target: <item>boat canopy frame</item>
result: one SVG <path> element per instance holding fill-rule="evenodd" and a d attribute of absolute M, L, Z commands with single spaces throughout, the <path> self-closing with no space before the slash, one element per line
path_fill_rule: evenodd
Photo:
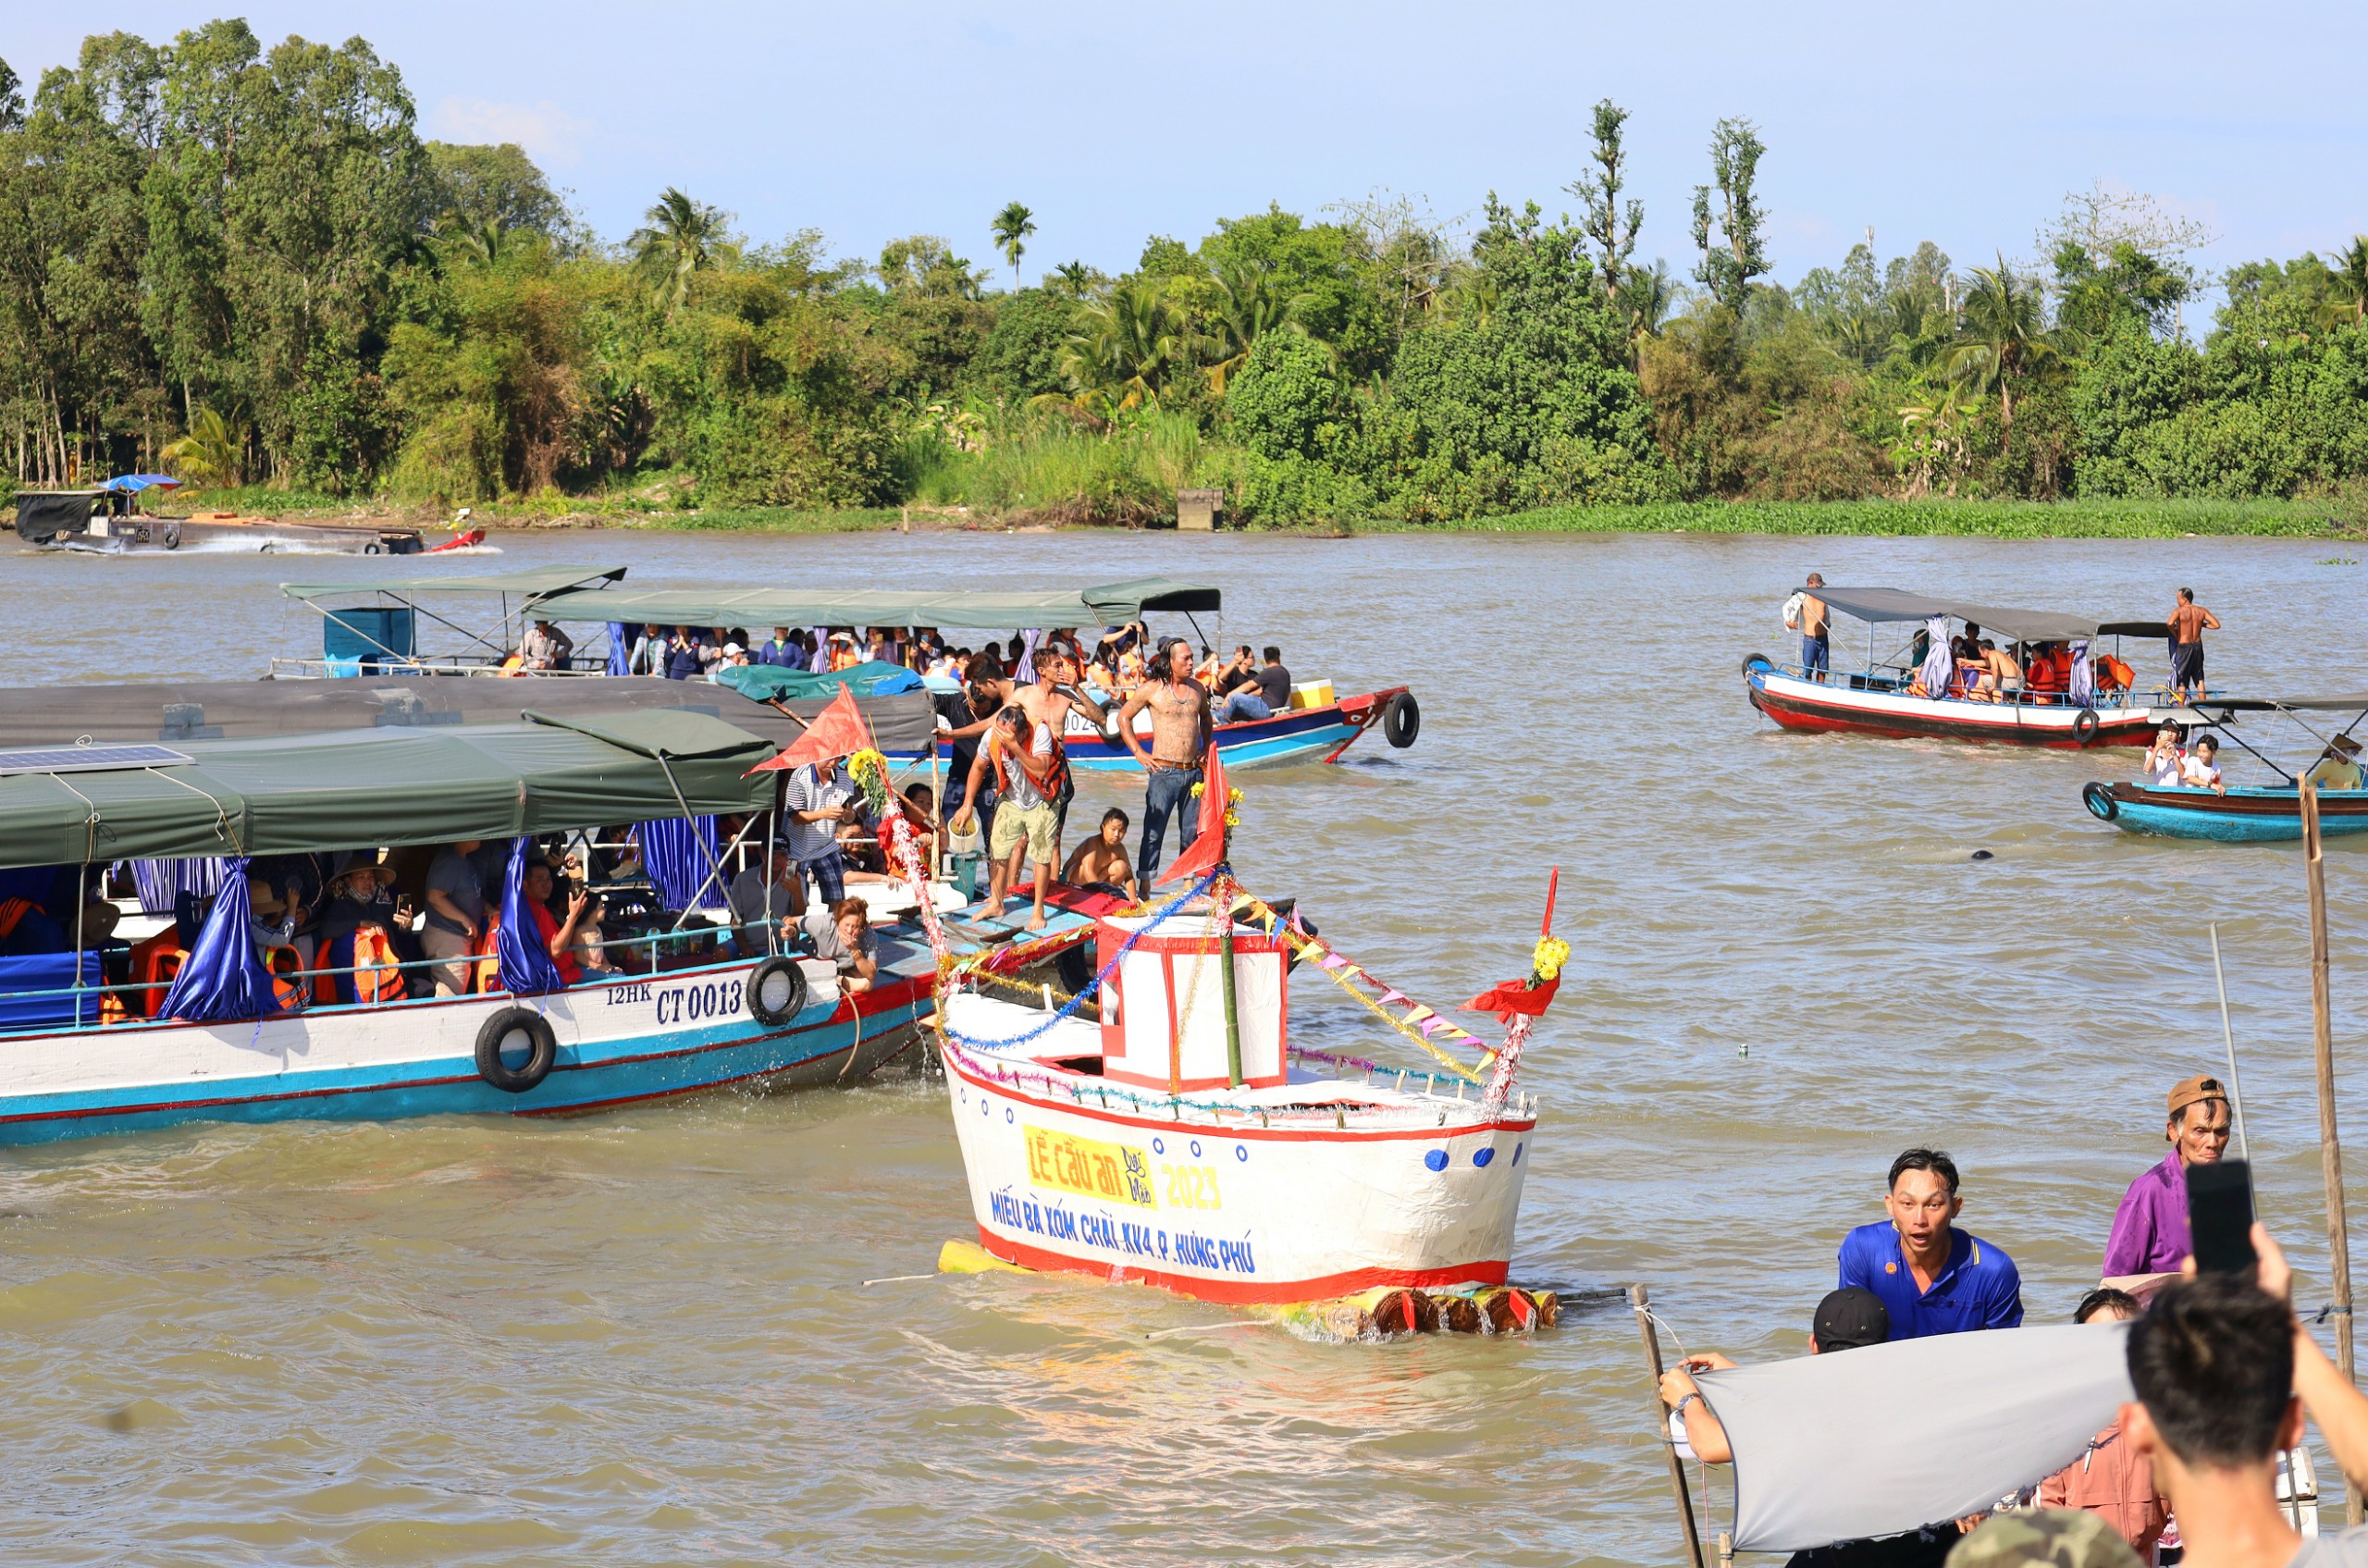
<path fill-rule="evenodd" d="M 536 603 L 536 612 L 549 619 L 705 626 L 921 626 L 1006 631 L 1115 625 L 1141 619 L 1147 611 L 1222 611 L 1220 588 L 1155 576 L 1067 590 L 935 592 L 916 590 L 725 589 L 617 588 L 558 593 Z"/>
<path fill-rule="evenodd" d="M 279 592 L 321 614 L 326 626 L 340 627 L 364 647 L 378 649 L 374 663 L 411 668 L 460 667 L 486 653 L 496 666 L 512 652 L 542 601 L 561 593 L 594 593 L 611 588 L 626 575 L 628 567 L 565 564 L 494 574 L 414 576 L 385 579 L 279 584 Z M 460 634 L 470 652 L 424 659 L 411 650 L 388 648 L 374 629 L 351 614 L 358 611 L 401 609 Z M 447 595 L 467 599 L 498 598 L 500 612 L 499 629 L 489 633 L 442 612 L 423 600 Z M 327 659 L 273 660 L 273 673 L 308 674 Z M 322 599 L 351 599 L 371 595 L 367 602 L 327 605 Z"/>

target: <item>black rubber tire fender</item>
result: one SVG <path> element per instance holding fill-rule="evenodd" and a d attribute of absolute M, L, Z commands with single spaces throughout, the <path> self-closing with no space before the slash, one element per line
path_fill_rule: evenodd
<path fill-rule="evenodd" d="M 1767 654 L 1756 652 L 1745 657 L 1741 662 L 1741 673 L 1747 677 L 1757 669 L 1775 670 L 1775 663 Z"/>
<path fill-rule="evenodd" d="M 1412 747 L 1419 735 L 1421 722 L 1419 704 L 1412 693 L 1402 691 L 1393 696 L 1384 712 L 1382 722 L 1385 737 L 1392 747 L 1402 749 Z"/>
<path fill-rule="evenodd" d="M 2091 744 L 2101 726 L 2100 717 L 2092 708 L 2084 707 L 2075 715 L 2072 724 L 2072 732 L 2077 741 L 2084 747 Z"/>
<path fill-rule="evenodd" d="M 178 525 L 166 525 L 162 530 L 162 544 L 166 550 L 178 550 L 181 542 L 181 533 Z"/>
<path fill-rule="evenodd" d="M 383 547 L 379 542 L 375 541 L 364 544 L 361 552 L 365 555 L 378 555 L 384 553 Z"/>
<path fill-rule="evenodd" d="M 2083 787 L 2082 799 L 2090 812 L 2103 821 L 2115 821 L 2118 814 L 2119 803 L 2107 784 L 2092 780 Z"/>
<path fill-rule="evenodd" d="M 748 1013 L 767 1028 L 780 1028 L 789 1023 L 804 1009 L 808 997 L 808 984 L 803 969 L 795 958 L 774 955 L 762 960 L 750 971 L 746 982 L 746 1001 Z"/>
<path fill-rule="evenodd" d="M 558 1043 L 548 1021 L 529 1008 L 512 1006 L 491 1015 L 482 1026 L 475 1040 L 475 1057 L 479 1075 L 493 1088 L 513 1094 L 525 1093 L 539 1085 L 553 1068 Z M 514 1047 L 516 1036 L 524 1035 L 529 1052 L 524 1066 L 513 1068 L 502 1058 L 505 1046 Z"/>

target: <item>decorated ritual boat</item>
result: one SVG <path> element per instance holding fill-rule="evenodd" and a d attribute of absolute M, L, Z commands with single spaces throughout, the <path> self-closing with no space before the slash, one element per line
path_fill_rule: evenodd
<path fill-rule="evenodd" d="M 116 555 L 157 553 L 413 554 L 423 550 L 422 537 L 416 529 L 346 524 L 290 523 L 217 511 L 183 516 L 151 515 L 144 504 L 149 495 L 175 489 L 180 482 L 164 475 L 135 475 L 115 477 L 92 490 L 20 491 L 17 497 L 16 529 L 20 538 L 42 549 Z"/>
<path fill-rule="evenodd" d="M 649 589 L 619 587 L 556 593 L 536 602 L 534 613 L 558 622 L 599 623 L 609 648 L 624 644 L 635 624 L 741 627 L 758 636 L 773 626 L 913 629 L 1020 634 L 1030 653 L 1053 630 L 1081 629 L 1083 645 L 1092 647 L 1098 628 L 1144 623 L 1150 614 L 1181 614 L 1204 647 L 1223 645 L 1222 621 L 1213 640 L 1197 617 L 1223 611 L 1220 589 L 1156 577 L 1052 592 L 956 592 Z M 1378 730 L 1393 747 L 1412 747 L 1420 733 L 1420 705 L 1403 685 L 1340 697 L 1328 680 L 1297 682 L 1290 707 L 1263 719 L 1220 723 L 1212 734 L 1212 747 L 1235 768 L 1335 761 L 1367 731 Z M 730 684 L 754 700 L 813 696 L 845 681 L 861 695 L 922 687 L 922 678 L 896 665 L 862 664 L 846 669 L 799 672 L 758 665 L 730 673 Z M 1089 772 L 1139 771 L 1141 765 L 1112 725 L 1100 729 L 1080 714 L 1072 713 L 1063 740 L 1070 768 Z M 951 726 L 971 722 L 957 687 L 947 683 L 934 689 Z M 1137 715 L 1136 733 L 1147 747 L 1151 732 L 1148 715 Z M 953 745 L 941 743 L 942 760 L 952 761 Z"/>
<path fill-rule="evenodd" d="M 83 745 L 0 754 L 0 1142 L 142 1130 L 191 1119 L 384 1118 L 450 1112 L 572 1112 L 728 1085 L 851 1083 L 914 1046 L 938 982 L 937 952 L 908 917 L 872 928 L 879 970 L 866 992 L 790 946 L 775 920 L 722 932 L 612 888 L 603 939 L 565 952 L 583 978 L 566 980 L 527 894 L 536 840 L 628 821 L 646 835 L 703 815 L 769 816 L 791 757 L 762 737 L 703 715 L 672 710 L 559 717 L 529 713 L 520 722 L 156 745 Z M 419 982 L 429 962 L 402 957 L 401 909 L 373 910 L 344 934 L 312 945 L 287 926 L 265 931 L 251 901 L 250 872 L 268 889 L 294 857 L 349 851 L 328 887 L 388 886 L 416 897 L 426 846 L 507 842 L 505 890 L 463 960 L 464 989 L 443 996 Z M 1045 932 L 975 931 L 961 945 L 994 974 L 1052 973 L 1061 951 L 1087 940 L 1091 920 L 1065 910 Z M 126 861 L 174 912 L 131 943 L 100 895 L 109 869 Z M 885 796 L 884 767 L 858 770 L 867 792 Z"/>
<path fill-rule="evenodd" d="M 2230 698 L 2203 700 L 2164 715 L 2181 743 L 2167 763 L 2150 750 L 2151 776 L 2133 781 L 2090 782 L 2083 787 L 2082 801 L 2092 815 L 2125 831 L 2146 835 L 2238 843 L 2290 842 L 2305 838 L 2301 782 L 2307 777 L 2313 786 L 2319 832 L 2329 836 L 2368 832 L 2368 774 L 2355 732 L 2368 717 L 2368 693 L 2345 696 L 2289 698 Z M 2174 781 L 2208 724 L 2219 742 L 2232 743 L 2276 782 L 2225 784 L 2221 789 Z M 2288 760 L 2278 760 L 2276 743 L 2249 730 L 2273 730 L 2288 737 Z"/>
<path fill-rule="evenodd" d="M 2146 745 L 2173 694 L 2161 686 L 2146 689 L 2120 656 L 2122 636 L 2168 641 L 2170 628 L 2162 622 L 2098 620 L 2077 615 L 1942 600 L 1892 588 L 1819 587 L 1799 590 L 1868 626 L 1866 661 L 1860 670 L 1813 671 L 1755 652 L 1743 661 L 1742 673 L 1752 705 L 1785 729 L 1906 737 L 1925 737 L 2066 748 Z M 1961 624 L 1966 636 L 2053 650 L 2044 667 L 2064 672 L 2060 682 L 2010 681 L 2001 692 L 1977 690 L 1974 674 L 1951 654 L 1952 622 Z M 1878 642 L 1878 631 L 1919 623 L 1918 630 L 1886 653 Z M 2098 678 L 2101 653 L 2112 678 Z M 2116 640 L 2109 654 L 2098 645 L 2106 636 Z M 2025 655 L 2015 661 L 2028 670 L 2034 661 Z"/>
<path fill-rule="evenodd" d="M 1516 1085 L 1523 1043 L 1554 994 L 1568 948 L 1550 935 L 1552 894 L 1530 974 L 1467 1003 L 1503 1020 L 1506 1036 L 1495 1049 L 1347 960 L 1301 921 L 1240 889 L 1227 865 L 1227 833 L 1238 799 L 1216 763 L 1202 798 L 1200 837 L 1162 880 L 1188 884 L 1155 908 L 1112 902 L 1096 916 L 1096 973 L 1080 993 L 1054 1006 L 1050 989 L 1019 1000 L 931 933 L 948 974 L 934 1026 L 983 1255 L 1006 1266 L 1154 1285 L 1202 1300 L 1246 1304 L 1344 1303 L 1350 1325 L 1368 1330 L 1544 1327 L 1557 1311 L 1553 1296 L 1506 1290 L 1522 1191 L 1533 1159 L 1538 1105 Z M 1437 1064 L 1433 1070 L 1400 1069 L 1292 1042 L 1289 997 L 1293 965 L 1341 988 Z"/>

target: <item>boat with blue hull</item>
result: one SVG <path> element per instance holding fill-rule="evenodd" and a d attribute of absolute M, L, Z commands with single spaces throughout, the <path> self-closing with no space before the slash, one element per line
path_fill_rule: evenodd
<path fill-rule="evenodd" d="M 1203 647 L 1223 643 L 1222 621 L 1214 638 L 1197 617 L 1222 614 L 1222 593 L 1213 586 L 1154 577 L 1055 591 L 961 591 L 643 588 L 610 582 L 550 591 L 533 599 L 532 613 L 557 623 L 595 623 L 602 629 L 586 634 L 586 648 L 613 649 L 637 624 L 768 627 L 925 627 L 1038 636 L 1060 629 L 1082 629 L 1090 645 L 1095 626 L 1140 624 L 1152 613 L 1182 615 Z M 1219 723 L 1210 741 L 1233 769 L 1336 761 L 1359 738 L 1376 728 L 1392 747 L 1411 747 L 1419 735 L 1421 714 L 1415 696 L 1403 685 L 1339 697 L 1327 680 L 1295 686 L 1290 706 L 1261 719 Z M 845 670 L 811 673 L 758 668 L 734 672 L 729 685 L 756 701 L 827 697 L 843 678 L 860 698 L 926 686 L 952 728 L 969 723 L 956 682 L 930 683 L 897 666 L 866 663 Z M 1073 710 L 1063 737 L 1069 767 L 1082 772 L 1140 772 L 1142 767 L 1112 725 L 1104 729 Z M 1137 736 L 1148 749 L 1152 727 L 1148 713 L 1136 716 Z M 903 763 L 927 759 L 925 752 L 906 753 L 883 744 L 889 757 Z M 953 742 L 940 742 L 940 761 L 951 766 L 956 754 Z"/>
<path fill-rule="evenodd" d="M 702 714 L 660 710 L 464 726 L 0 752 L 0 1142 L 30 1142 L 146 1130 L 191 1120 L 372 1119 L 445 1114 L 560 1115 L 724 1087 L 855 1083 L 914 1046 L 938 985 L 935 955 L 904 916 L 871 927 L 878 970 L 868 991 L 842 985 L 838 967 L 788 947 L 777 922 L 741 928 L 726 948 L 675 928 L 608 944 L 602 957 L 620 966 L 563 983 L 539 936 L 501 936 L 471 952 L 464 994 L 415 995 L 411 965 L 364 943 L 302 952 L 266 932 L 250 906 L 249 865 L 321 850 L 365 851 L 349 865 L 374 871 L 376 847 L 511 841 L 502 923 L 529 933 L 538 920 L 523 893 L 528 849 L 538 837 L 605 824 L 762 812 L 775 795 L 774 744 Z M 191 936 L 178 920 L 134 947 L 82 934 L 96 904 L 92 876 L 126 858 L 152 866 L 218 866 L 219 891 Z M 1014 979 L 1049 972 L 1092 931 L 1091 914 L 1059 908 L 1042 932 L 983 922 L 956 928 Z M 37 928 L 55 933 L 48 952 L 24 939 Z"/>
<path fill-rule="evenodd" d="M 2092 815 L 2129 833 L 2227 843 L 2296 842 L 2305 838 L 2301 788 L 2306 780 L 2316 796 L 2319 831 L 2326 836 L 2368 832 L 2368 771 L 2356 733 L 2368 719 L 2368 693 L 2312 698 L 2206 698 L 2164 712 L 2140 780 L 2090 783 L 2082 791 L 2082 802 Z M 2194 773 L 2189 753 L 2209 734 L 2219 759 L 2229 758 L 2231 745 L 2276 778 L 2274 784 L 2214 784 L 2217 772 Z"/>
<path fill-rule="evenodd" d="M 2233 843 L 2296 842 L 2303 837 L 2300 792 L 2296 786 L 2230 786 L 2224 796 L 2201 787 L 2156 787 L 2129 782 L 2088 784 L 2082 798 L 2093 815 L 2128 832 L 2150 835 Z M 2318 797 L 2321 833 L 2331 835 L 2368 832 L 2368 790 L 2321 791 Z"/>

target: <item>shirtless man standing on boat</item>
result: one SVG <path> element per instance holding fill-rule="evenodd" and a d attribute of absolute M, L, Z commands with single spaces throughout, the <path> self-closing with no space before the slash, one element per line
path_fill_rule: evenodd
<path fill-rule="evenodd" d="M 1812 592 L 1826 586 L 1820 574 L 1812 572 L 1807 577 L 1805 590 L 1794 595 L 1786 607 L 1785 623 L 1788 628 L 1796 626 L 1802 635 L 1802 670 L 1807 678 L 1824 681 L 1829 668 L 1830 611 L 1825 602 Z"/>
<path fill-rule="evenodd" d="M 2195 603 L 2192 588 L 2183 586 L 2177 590 L 2177 601 L 2167 621 L 2171 629 L 2172 685 L 2177 689 L 2183 702 L 2206 694 L 2202 637 L 2203 631 L 2221 629 L 2221 623 L 2210 611 Z"/>
<path fill-rule="evenodd" d="M 1154 677 L 1128 697 L 1118 714 L 1118 736 L 1148 772 L 1142 837 L 1136 868 L 1141 885 L 1148 889 L 1153 883 L 1169 816 L 1178 815 L 1178 850 L 1190 847 L 1198 833 L 1198 814 L 1190 801 L 1190 788 L 1203 781 L 1202 763 L 1210 734 L 1209 693 L 1192 676 L 1193 661 L 1190 643 L 1172 636 L 1161 642 L 1152 666 Z M 1153 722 L 1153 748 L 1146 753 L 1131 724 L 1136 712 L 1148 710 Z"/>

